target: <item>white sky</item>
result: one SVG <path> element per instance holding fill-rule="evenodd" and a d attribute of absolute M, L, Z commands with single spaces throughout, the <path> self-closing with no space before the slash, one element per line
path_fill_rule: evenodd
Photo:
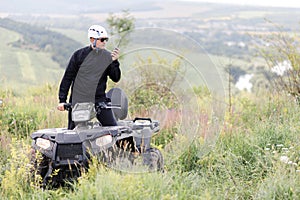
<path fill-rule="evenodd" d="M 300 0 L 180 0 L 182 1 L 186 1 L 201 2 L 220 3 L 229 3 L 243 5 L 253 5 L 266 6 L 281 7 L 285 7 L 300 8 Z"/>

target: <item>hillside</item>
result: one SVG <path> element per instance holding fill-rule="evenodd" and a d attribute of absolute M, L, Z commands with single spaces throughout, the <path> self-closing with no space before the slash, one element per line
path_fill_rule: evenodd
<path fill-rule="evenodd" d="M 81 44 L 61 34 L 46 29 L 42 27 L 34 26 L 24 23 L 18 22 L 5 18 L 0 20 L 1 41 L 6 41 L 0 44 L 1 48 L 0 53 L 1 53 L 0 66 L 0 81 L 2 89 L 10 88 L 19 92 L 31 85 L 38 85 L 46 83 L 55 83 L 59 81 L 70 57 L 73 50 L 79 47 Z"/>
<path fill-rule="evenodd" d="M 47 1 L 44 7 L 48 7 L 51 12 L 39 13 L 44 10 L 39 8 L 43 5 L 35 0 L 29 2 L 36 3 L 33 7 L 27 6 L 21 11 L 4 2 L 2 9 L 6 8 L 10 13 L 1 14 L 10 18 L 0 19 L 6 23 L 5 30 L 12 31 L 20 37 L 11 41 L 7 35 L 0 34 L 4 41 L 9 41 L 0 51 L 12 52 L 17 51 L 33 54 L 39 53 L 41 58 L 27 61 L 27 63 L 36 63 L 40 66 L 46 66 L 50 61 L 52 66 L 58 64 L 63 70 L 71 54 L 75 49 L 87 43 L 86 30 L 91 24 L 100 23 L 107 27 L 105 20 L 110 12 L 120 13 L 122 9 L 128 9 L 136 21 L 136 27 L 138 31 L 145 28 L 152 29 L 151 35 L 147 33 L 139 34 L 132 38 L 132 43 L 128 49 L 134 50 L 135 47 L 152 48 L 160 54 L 162 50 L 185 57 L 209 82 L 213 82 L 215 74 L 209 74 L 211 67 L 217 68 L 224 83 L 228 82 L 226 71 L 229 65 L 234 73 L 233 84 L 237 83 L 240 77 L 247 74 L 255 74 L 250 81 L 253 86 L 252 91 L 256 91 L 269 77 L 265 62 L 259 54 L 261 49 L 267 47 L 262 37 L 280 31 L 291 35 L 297 31 L 300 18 L 300 9 L 259 7 L 218 4 L 211 4 L 187 2 L 160 2 L 153 0 L 128 3 L 120 2 L 114 6 L 110 5 L 87 7 L 95 1 L 89 2 L 81 7 L 79 1 L 74 1 L 63 14 L 60 9 L 68 4 L 66 0 L 56 4 Z M 16 79 L 11 72 L 1 72 L 6 76 L 0 79 L 3 84 L 5 79 L 7 84 L 16 86 L 20 84 L 26 86 L 29 81 Z M 129 58 L 134 57 L 131 51 L 129 57 L 127 48 L 120 51 L 128 56 L 124 58 L 126 65 L 123 69 L 128 69 L 135 61 Z M 24 64 L 14 65 L 18 63 L 9 56 L 0 61 L 6 65 L 12 66 L 12 71 Z M 187 80 L 193 80 L 198 79 L 193 70 L 187 70 Z M 199 60 L 201 54 L 206 54 L 206 58 L 209 58 L 212 65 L 203 65 L 207 61 Z M 171 31 L 174 37 L 167 37 L 163 34 L 167 31 Z M 197 51 L 189 47 L 192 43 L 197 44 Z M 56 75 L 44 78 L 45 81 L 51 81 Z M 29 69 L 26 77 L 32 76 Z M 19 25 L 7 26 L 13 22 Z M 112 38 L 109 45 L 114 45 Z M 48 57 L 43 62 L 42 56 Z M 28 14 L 30 9 L 33 14 Z M 10 55 L 4 52 L 3 55 Z M 36 66 L 32 64 L 32 69 Z M 53 12 L 56 8 L 57 13 Z M 190 39 L 183 42 L 186 38 Z M 39 64 L 37 60 L 43 63 Z"/>
<path fill-rule="evenodd" d="M 0 167 L 0 193 L 2 199 L 51 199 L 55 200 L 66 199 L 74 200 L 83 199 L 131 199 L 135 200 L 146 199 L 203 199 L 207 200 L 222 199 L 300 199 L 300 146 L 299 142 L 300 114 L 300 107 L 295 102 L 283 95 L 272 94 L 267 92 L 257 98 L 255 95 L 243 94 L 235 97 L 233 103 L 233 109 L 226 112 L 226 116 L 220 121 L 210 117 L 211 113 L 207 106 L 212 100 L 215 104 L 219 104 L 202 91 L 197 94 L 197 106 L 193 108 L 192 114 L 184 109 L 185 105 L 180 106 L 177 110 L 168 110 L 177 115 L 173 117 L 162 111 L 154 110 L 148 113 L 151 118 L 157 113 L 161 114 L 160 131 L 153 139 L 153 143 L 163 151 L 166 173 L 145 173 L 128 171 L 124 167 L 121 171 L 107 167 L 102 163 L 96 162 L 96 157 L 90 165 L 89 171 L 84 173 L 77 183 L 70 183 L 70 187 L 62 187 L 55 190 L 43 189 L 39 177 L 33 175 L 29 156 L 31 141 L 29 134 L 39 129 L 58 127 L 64 127 L 67 123 L 67 114 L 56 110 L 57 101 L 56 88 L 50 87 L 42 87 L 18 98 L 9 94 L 3 98 L 4 106 L 0 107 Z M 198 124 L 198 127 L 187 127 L 192 124 Z M 216 130 L 216 122 L 220 127 L 220 131 Z M 194 140 L 190 143 L 186 143 L 190 139 Z M 136 107 L 130 103 L 131 108 Z M 55 177 L 56 171 L 52 171 Z"/>
<path fill-rule="evenodd" d="M 16 41 L 23 36 L 15 32 L 6 29 L 0 28 L 1 34 L 1 41 L 6 41 L 0 44 L 1 53 L 0 66 L 0 81 L 1 89 L 4 90 L 10 88 L 14 89 L 18 92 L 23 91 L 29 86 L 36 85 L 49 82 L 50 83 L 57 82 L 60 78 L 63 69 L 59 65 L 51 59 L 51 54 L 46 52 L 39 52 L 32 50 L 26 50 L 13 47 L 9 44 Z"/>
<path fill-rule="evenodd" d="M 22 35 L 19 39 L 15 41 L 10 43 L 11 46 L 16 48 L 33 50 L 38 51 L 48 52 L 52 54 L 51 59 L 56 62 L 58 62 L 61 67 L 65 68 L 67 61 L 66 61 L 70 56 L 73 50 L 80 47 L 80 43 L 62 34 L 45 29 L 47 28 L 32 25 L 11 20 L 12 19 L 4 18 L 0 20 L 0 27 L 16 32 Z"/>

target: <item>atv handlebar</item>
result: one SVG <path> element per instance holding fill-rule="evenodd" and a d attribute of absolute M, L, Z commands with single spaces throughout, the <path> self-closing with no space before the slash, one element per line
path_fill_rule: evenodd
<path fill-rule="evenodd" d="M 97 112 L 101 110 L 110 109 L 121 109 L 121 106 L 119 105 L 112 105 L 111 102 L 99 102 L 97 103 L 96 103 L 95 107 Z"/>
<path fill-rule="evenodd" d="M 70 111 L 72 108 L 72 104 L 70 103 L 64 103 L 64 109 L 68 111 Z"/>
<path fill-rule="evenodd" d="M 96 112 L 101 112 L 101 110 L 110 109 L 121 109 L 121 106 L 119 105 L 112 105 L 111 102 L 99 102 L 95 104 L 95 105 Z M 72 106 L 73 107 L 71 103 L 64 103 L 64 109 L 68 111 L 72 110 Z"/>

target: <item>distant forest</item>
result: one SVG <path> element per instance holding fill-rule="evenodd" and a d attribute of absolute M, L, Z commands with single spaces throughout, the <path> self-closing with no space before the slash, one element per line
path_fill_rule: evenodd
<path fill-rule="evenodd" d="M 22 35 L 22 37 L 16 41 L 10 44 L 15 47 L 19 47 L 36 50 L 37 51 L 45 51 L 51 53 L 51 58 L 58 63 L 59 63 L 60 67 L 65 68 L 71 55 L 75 49 L 79 48 L 82 44 L 57 32 L 51 31 L 43 27 L 35 26 L 25 23 L 17 22 L 13 20 L 6 18 L 0 19 L 0 27 L 2 27 L 9 30 L 14 31 Z"/>

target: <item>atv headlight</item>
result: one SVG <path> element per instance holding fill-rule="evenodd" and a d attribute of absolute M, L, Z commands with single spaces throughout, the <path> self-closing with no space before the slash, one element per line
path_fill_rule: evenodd
<path fill-rule="evenodd" d="M 36 143 L 37 146 L 45 150 L 49 150 L 52 146 L 52 145 L 51 141 L 50 141 L 46 139 L 41 138 L 37 138 Z"/>
<path fill-rule="evenodd" d="M 96 144 L 97 146 L 102 147 L 111 143 L 112 141 L 113 140 L 111 135 L 105 135 L 96 139 Z"/>

